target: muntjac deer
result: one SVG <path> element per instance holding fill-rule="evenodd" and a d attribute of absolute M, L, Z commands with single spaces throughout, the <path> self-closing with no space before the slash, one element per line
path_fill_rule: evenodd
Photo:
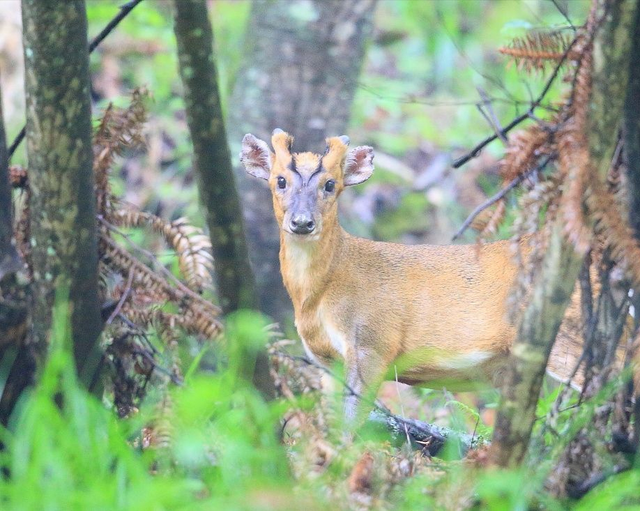
<path fill-rule="evenodd" d="M 326 365 L 339 356 L 344 360 L 347 384 L 359 394 L 381 382 L 395 365 L 398 380 L 406 383 L 462 390 L 475 388 L 479 382 L 499 386 L 509 351 L 516 336 L 516 319 L 508 314 L 507 299 L 518 272 L 508 241 L 483 244 L 479 251 L 475 245 L 439 246 L 411 246 L 373 241 L 352 236 L 343 230 L 338 221 L 338 198 L 345 187 L 362 183 L 372 175 L 374 153 L 370 146 L 350 148 L 347 136 L 328 138 L 325 154 L 292 153 L 293 137 L 276 128 L 272 137 L 273 153 L 265 142 L 247 133 L 242 142 L 241 160 L 249 174 L 268 181 L 281 237 L 280 260 L 283 279 L 294 306 L 296 327 L 308 355 Z M 579 344 L 561 332 L 550 365 L 560 378 L 567 376 L 581 352 Z M 346 397 L 345 412 L 348 419 L 355 417 L 357 398 L 351 395 Z M 575 298 L 570 308 L 577 315 Z"/>

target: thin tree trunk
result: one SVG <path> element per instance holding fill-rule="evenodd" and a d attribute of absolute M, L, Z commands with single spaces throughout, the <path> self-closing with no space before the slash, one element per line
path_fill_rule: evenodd
<path fill-rule="evenodd" d="M 502 397 L 496 421 L 492 446 L 495 462 L 501 466 L 511 466 L 521 463 L 526 453 L 533 425 L 537 403 L 548 359 L 579 273 L 582 259 L 574 250 L 573 244 L 567 242 L 564 236 L 562 219 L 558 217 L 552 231 L 542 269 L 522 318 L 517 339 L 512 349 L 511 360 L 502 391 Z"/>
<path fill-rule="evenodd" d="M 74 352 L 78 371 L 83 381 L 89 383 L 101 357 L 98 343 L 102 325 L 98 292 L 98 256 L 96 230 L 94 184 L 92 165 L 92 135 L 86 13 L 84 0 L 68 0 L 61 2 L 46 0 L 24 0 L 22 4 L 27 124 L 27 144 L 31 197 L 31 219 L 33 270 L 33 343 L 41 363 L 49 341 L 54 300 L 67 290 Z"/>
<path fill-rule="evenodd" d="M 624 111 L 624 142 L 628 182 L 629 220 L 636 239 L 640 240 L 640 117 L 638 113 L 638 106 L 640 102 L 640 6 L 636 12 L 633 32 L 632 45 L 630 52 L 629 81 Z M 636 397 L 634 412 L 635 417 L 634 430 L 634 443 L 636 451 L 636 455 L 640 460 L 640 382 L 637 378 L 634 382 L 634 393 Z M 640 288 L 634 287 L 633 303 L 636 311 L 635 325 L 636 329 L 640 328 Z M 640 367 L 640 346 L 635 346 L 634 362 L 636 366 Z"/>
<path fill-rule="evenodd" d="M 254 0 L 247 35 L 247 51 L 244 65 L 236 81 L 231 100 L 229 132 L 231 147 L 239 153 L 242 136 L 249 132 L 268 140 L 274 127 L 282 128 L 296 136 L 295 150 L 323 151 L 325 137 L 343 134 L 347 128 L 351 106 L 364 54 L 367 37 L 371 29 L 375 0 Z M 279 270 L 279 235 L 272 209 L 272 199 L 264 181 L 248 178 L 236 159 L 236 174 L 241 194 L 251 259 L 257 284 L 260 309 L 280 321 L 290 318 L 291 304 L 283 286 Z"/>
<path fill-rule="evenodd" d="M 184 87 L 187 119 L 194 148 L 194 169 L 198 179 L 200 197 L 204 207 L 214 253 L 216 282 L 222 307 L 226 313 L 242 308 L 254 308 L 257 304 L 252 271 L 249 261 L 245 239 L 242 212 L 234 178 L 220 98 L 213 48 L 213 35 L 205 0 L 175 0 L 175 33 L 178 45 L 180 73 Z M 254 371 L 254 383 L 266 398 L 271 398 L 275 394 L 265 351 L 257 353 L 256 365 Z"/>
<path fill-rule="evenodd" d="M 199 184 L 199 191 L 205 212 L 214 252 L 216 281 L 222 308 L 227 312 L 243 308 L 252 308 L 255 304 L 253 279 L 248 258 L 240 203 L 233 177 L 233 168 L 229 151 L 218 86 L 217 72 L 213 52 L 213 35 L 205 0 L 177 0 L 175 4 L 175 33 L 178 45 L 180 72 L 183 84 L 188 124 L 194 148 L 194 168 Z"/>
<path fill-rule="evenodd" d="M 526 454 L 535 417 L 536 407 L 548 358 L 580 270 L 582 257 L 574 252 L 572 245 L 565 240 L 561 217 L 559 215 L 552 232 L 540 275 L 534 284 L 530 302 L 525 310 L 514 346 L 494 430 L 493 457 L 499 466 L 516 466 L 522 462 Z M 597 0 L 600 12 L 607 11 L 607 16 L 595 39 L 593 82 L 588 116 L 589 130 L 588 134 L 591 162 L 596 171 L 596 178 L 605 182 L 617 138 L 628 79 L 629 53 L 632 22 L 636 6 L 636 0 Z"/>

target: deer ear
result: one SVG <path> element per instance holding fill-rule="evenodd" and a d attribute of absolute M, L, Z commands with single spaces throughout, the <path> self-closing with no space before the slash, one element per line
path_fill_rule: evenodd
<path fill-rule="evenodd" d="M 272 155 L 266 142 L 257 138 L 251 134 L 247 134 L 243 137 L 242 144 L 242 150 L 240 154 L 240 160 L 249 174 L 264 180 L 268 180 L 270 175 L 272 160 Z"/>
<path fill-rule="evenodd" d="M 370 178 L 374 170 L 373 161 L 374 155 L 372 147 L 366 146 L 359 146 L 347 152 L 345 164 L 344 181 L 345 186 L 357 185 L 365 181 Z"/>

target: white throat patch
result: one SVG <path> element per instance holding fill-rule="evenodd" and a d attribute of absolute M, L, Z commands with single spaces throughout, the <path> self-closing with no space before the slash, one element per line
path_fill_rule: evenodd
<path fill-rule="evenodd" d="M 293 278 L 300 279 L 308 278 L 308 272 L 312 263 L 313 254 L 316 248 L 316 244 L 311 240 L 300 241 L 290 238 L 287 243 L 287 262 L 289 266 L 290 274 Z"/>

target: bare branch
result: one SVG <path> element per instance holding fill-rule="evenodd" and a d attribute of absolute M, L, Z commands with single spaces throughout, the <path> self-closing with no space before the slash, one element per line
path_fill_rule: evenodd
<path fill-rule="evenodd" d="M 482 102 L 476 105 L 480 112 L 494 130 L 504 144 L 507 145 L 509 140 L 501 133 L 502 128 L 493 108 L 491 100 L 484 89 L 478 86 L 477 90 L 482 99 Z M 485 113 L 485 107 L 487 111 Z"/>
<path fill-rule="evenodd" d="M 534 114 L 534 111 L 538 108 L 553 84 L 566 60 L 569 53 L 578 39 L 574 39 L 565 51 L 545 85 L 541 93 L 531 105 L 527 112 L 517 117 L 512 121 L 503 129 L 499 132 L 488 137 L 481 142 L 465 155 L 457 159 L 453 164 L 453 168 L 458 168 L 477 156 L 483 148 L 501 136 L 505 136 L 514 128 Z"/>
<path fill-rule="evenodd" d="M 540 164 L 519 175 L 515 178 L 505 187 L 486 201 L 474 209 L 457 232 L 453 236 L 452 241 L 456 240 L 466 231 L 478 214 L 503 198 L 512 190 L 528 177 L 534 173 L 543 170 L 554 156 L 553 154 L 547 156 Z"/>
<path fill-rule="evenodd" d="M 568 14 L 567 10 L 561 6 L 560 5 L 557 0 L 551 0 L 554 5 L 556 8 L 565 19 L 573 31 L 576 31 L 576 28 L 569 17 Z"/>
<path fill-rule="evenodd" d="M 469 450 L 484 445 L 489 442 L 480 437 L 459 432 L 432 424 L 417 420 L 404 418 L 394 414 L 382 403 L 378 400 L 372 400 L 360 394 L 329 369 L 303 356 L 294 356 L 280 350 L 274 350 L 270 352 L 293 361 L 314 367 L 321 371 L 340 384 L 345 390 L 348 395 L 357 397 L 361 402 L 371 406 L 373 410 L 369 416 L 369 421 L 378 424 L 383 424 L 392 434 L 396 439 L 409 435 L 412 445 L 431 455 L 436 455 L 448 439 L 455 439 L 460 445 L 462 457 Z"/>
<path fill-rule="evenodd" d="M 119 12 L 89 44 L 89 54 L 91 54 L 101 43 L 117 26 L 142 0 L 132 0 L 122 5 Z M 9 148 L 8 155 L 10 161 L 17 148 L 23 140 L 26 134 L 26 124 L 16 137 Z"/>

